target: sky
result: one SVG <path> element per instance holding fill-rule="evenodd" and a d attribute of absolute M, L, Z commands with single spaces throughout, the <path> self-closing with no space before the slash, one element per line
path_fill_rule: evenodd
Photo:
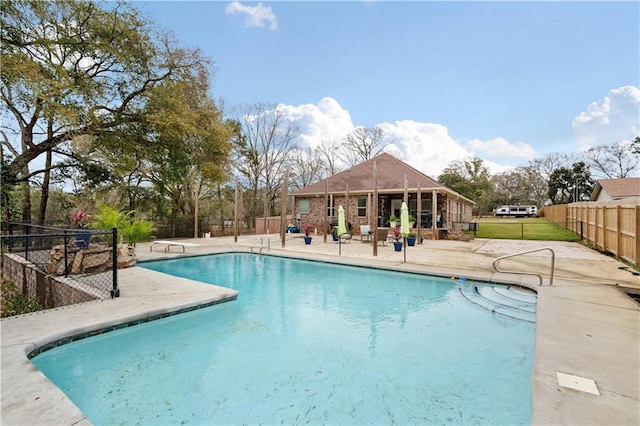
<path fill-rule="evenodd" d="M 271 2 L 205 1 L 137 1 L 132 4 L 163 29 L 171 32 L 187 47 L 198 48 L 213 61 L 212 95 L 230 114 L 256 102 L 277 105 L 301 130 L 300 145 L 313 148 L 324 140 L 340 140 L 357 126 L 380 126 L 385 132 L 390 152 L 435 179 L 452 161 L 480 157 L 493 173 L 499 173 L 553 153 L 576 154 L 594 146 L 633 140 L 640 132 L 640 2 L 595 2 L 369 1 L 279 1 Z"/>

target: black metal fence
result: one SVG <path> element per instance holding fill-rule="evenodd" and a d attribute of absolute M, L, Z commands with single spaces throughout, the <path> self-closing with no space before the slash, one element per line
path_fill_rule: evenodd
<path fill-rule="evenodd" d="M 7 235 L 0 236 L 2 253 L 20 257 L 25 261 L 20 272 L 6 275 L 20 276 L 23 282 L 15 282 L 18 286 L 22 285 L 23 293 L 34 293 L 47 308 L 93 300 L 119 297 L 117 274 L 118 262 L 117 229 L 110 231 L 101 231 L 85 229 L 69 229 L 24 223 L 10 223 Z M 33 283 L 29 282 L 26 264 L 35 271 L 31 273 Z M 7 273 L 7 266 L 3 264 L 3 272 Z M 3 256 L 3 262 L 10 261 Z"/>
<path fill-rule="evenodd" d="M 532 222 L 530 223 L 525 220 L 521 221 L 505 222 L 489 221 L 467 222 L 456 222 L 455 225 L 460 227 L 464 233 L 471 234 L 477 238 L 519 239 L 524 240 L 550 240 L 559 239 L 563 241 L 579 241 L 583 239 L 583 234 L 582 223 L 576 223 L 574 224 L 579 231 L 577 233 L 569 230 L 569 223 L 560 223 L 551 225 L 546 223 Z"/>

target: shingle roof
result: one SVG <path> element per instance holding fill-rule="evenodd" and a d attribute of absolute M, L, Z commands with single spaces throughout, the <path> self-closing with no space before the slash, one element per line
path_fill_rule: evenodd
<path fill-rule="evenodd" d="M 602 179 L 598 180 L 591 195 L 590 200 L 596 200 L 601 190 L 605 190 L 610 197 L 614 199 L 636 197 L 640 197 L 640 178 L 618 178 L 616 179 Z"/>
<path fill-rule="evenodd" d="M 404 180 L 406 175 L 408 189 L 415 192 L 419 184 L 421 190 L 432 190 L 436 189 L 466 200 L 472 202 L 454 191 L 444 186 L 432 178 L 412 167 L 388 153 L 383 153 L 374 158 L 294 192 L 293 196 L 324 194 L 326 180 L 328 193 L 345 193 L 348 184 L 349 193 L 368 192 L 373 191 L 373 168 L 375 162 L 378 172 L 378 182 L 377 186 L 379 192 L 404 192 L 405 185 Z"/>

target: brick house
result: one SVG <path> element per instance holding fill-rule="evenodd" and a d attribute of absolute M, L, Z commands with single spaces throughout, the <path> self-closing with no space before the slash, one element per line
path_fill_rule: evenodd
<path fill-rule="evenodd" d="M 399 217 L 402 203 L 406 198 L 410 214 L 415 218 L 420 218 L 415 226 L 430 232 L 420 232 L 427 237 L 431 236 L 435 238 L 439 234 L 436 230 L 454 230 L 471 221 L 474 202 L 448 188 L 388 153 L 383 154 L 292 193 L 294 213 L 297 225 L 310 224 L 319 231 L 330 229 L 331 222 L 337 219 L 338 206 L 342 205 L 353 232 L 357 234 L 361 225 L 368 225 L 372 227 L 389 227 L 389 218 L 392 214 Z M 377 169 L 377 189 L 374 189 L 374 164 Z M 377 203 L 372 199 L 377 191 Z"/>

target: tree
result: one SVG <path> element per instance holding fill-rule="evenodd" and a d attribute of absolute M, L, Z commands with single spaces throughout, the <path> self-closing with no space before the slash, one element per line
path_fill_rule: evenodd
<path fill-rule="evenodd" d="M 477 214 L 481 215 L 490 208 L 488 203 L 490 194 L 493 188 L 490 179 L 489 171 L 481 159 L 475 157 L 470 159 L 453 161 L 450 165 L 443 170 L 442 174 L 438 177 L 438 181 L 464 196 L 476 202 Z"/>
<path fill-rule="evenodd" d="M 341 171 L 341 169 L 338 164 L 339 153 L 341 149 L 341 145 L 339 141 L 323 139 L 315 150 L 318 161 L 322 164 L 322 168 L 324 169 L 323 178 L 333 175 Z"/>
<path fill-rule="evenodd" d="M 625 178 L 638 169 L 640 165 L 640 154 L 635 147 L 633 142 L 620 142 L 610 145 L 600 145 L 589 149 L 586 153 L 586 162 L 595 175 L 606 178 Z M 636 138 L 637 143 L 640 143 L 640 138 Z"/>
<path fill-rule="evenodd" d="M 235 140 L 234 153 L 235 165 L 239 173 L 245 180 L 245 186 L 251 190 L 253 196 L 250 201 L 249 218 L 252 226 L 255 226 L 255 219 L 258 213 L 258 206 L 259 190 L 263 189 L 263 215 L 267 216 L 276 211 L 276 204 L 284 171 L 290 164 L 288 156 L 290 151 L 296 147 L 299 130 L 292 120 L 286 117 L 276 106 L 260 103 L 245 108 L 238 120 L 242 127 L 242 137 Z"/>
<path fill-rule="evenodd" d="M 563 167 L 570 168 L 572 164 L 578 160 L 572 155 L 556 153 L 550 153 L 543 157 L 529 162 L 526 167 L 544 180 L 548 182 L 551 175 L 556 169 Z"/>
<path fill-rule="evenodd" d="M 294 189 L 299 189 L 312 184 L 322 179 L 326 172 L 318 150 L 313 150 L 310 148 L 295 148 L 290 151 L 289 157 L 290 167 L 289 186 Z"/>
<path fill-rule="evenodd" d="M 375 157 L 381 153 L 388 144 L 384 142 L 385 133 L 380 126 L 375 126 L 370 128 L 359 126 L 354 129 L 350 134 L 345 137 L 343 145 L 344 149 L 341 154 L 341 159 L 350 167 L 354 166 Z"/>
<path fill-rule="evenodd" d="M 561 167 L 553 171 L 549 180 L 549 184 L 548 195 L 553 204 L 565 204 L 584 200 L 588 199 L 593 189 L 594 182 L 590 175 L 588 168 L 584 162 L 580 161 L 573 164 L 571 168 Z"/>
<path fill-rule="evenodd" d="M 491 177 L 491 182 L 493 185 L 493 190 L 491 200 L 492 207 L 496 207 L 500 205 L 533 204 L 539 207 L 543 206 L 544 202 L 547 198 L 548 186 L 547 181 L 530 166 L 522 166 Z"/>
<path fill-rule="evenodd" d="M 193 214 L 195 216 L 202 187 L 206 185 L 214 185 L 225 178 L 225 168 L 229 159 L 230 143 L 234 128 L 231 122 L 221 122 L 221 113 L 208 95 L 208 74 L 204 68 L 193 71 L 192 79 L 179 81 L 165 80 L 151 91 L 146 111 L 150 131 L 147 157 L 149 163 L 144 174 L 159 193 L 170 203 L 171 231 L 172 236 L 176 236 L 176 220 L 179 215 Z M 197 220 L 194 220 L 195 232 L 197 234 Z"/>
<path fill-rule="evenodd" d="M 634 155 L 640 155 L 640 136 L 636 136 L 634 140 L 631 143 L 631 150 Z"/>
<path fill-rule="evenodd" d="M 8 1 L 2 3 L 3 23 L 1 35 L 3 63 L 0 93 L 4 116 L 12 120 L 6 120 L 7 131 L 18 136 L 18 144 L 5 140 L 1 146 L 13 155 L 6 165 L 17 182 L 23 183 L 23 220 L 31 220 L 29 182 L 33 177 L 56 168 L 72 167 L 81 169 L 92 164 L 73 151 L 73 139 L 89 136 L 101 141 L 113 135 L 112 143 L 131 144 L 132 137 L 116 139 L 116 135 L 125 133 L 142 118 L 149 93 L 155 86 L 168 79 L 179 80 L 207 64 L 198 51 L 180 48 L 172 38 L 165 34 L 155 34 L 134 8 L 122 3 L 100 3 L 92 0 L 68 2 Z M 43 154 L 52 156 L 41 169 L 31 170 L 31 165 Z"/>

